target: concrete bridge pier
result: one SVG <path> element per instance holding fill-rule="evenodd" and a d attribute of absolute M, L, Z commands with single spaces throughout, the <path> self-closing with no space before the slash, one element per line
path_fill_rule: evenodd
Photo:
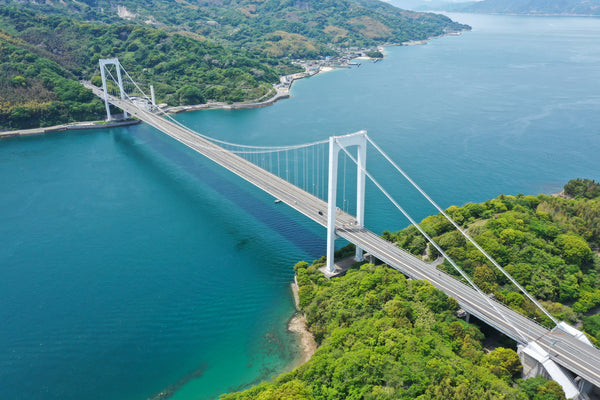
<path fill-rule="evenodd" d="M 462 308 L 458 310 L 456 314 L 457 317 L 465 320 L 465 322 L 469 323 L 471 314 L 463 309 Z"/>
<path fill-rule="evenodd" d="M 586 388 L 586 382 L 581 380 L 577 383 L 570 373 L 550 359 L 550 355 L 535 342 L 531 342 L 525 346 L 523 345 L 518 345 L 518 352 L 523 368 L 522 375 L 523 379 L 526 379 L 542 375 L 546 378 L 556 381 L 562 387 L 567 399 L 582 400 L 589 400 L 588 394 L 593 385 L 588 384 Z M 587 391 L 583 391 L 580 389 L 586 389 Z"/>

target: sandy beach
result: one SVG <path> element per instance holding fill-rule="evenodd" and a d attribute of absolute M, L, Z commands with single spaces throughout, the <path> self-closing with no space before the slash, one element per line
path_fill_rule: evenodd
<path fill-rule="evenodd" d="M 294 368 L 304 363 L 310 359 L 315 352 L 318 346 L 311 332 L 307 329 L 305 316 L 300 312 L 299 307 L 298 286 L 295 281 L 291 286 L 297 311 L 296 315 L 293 316 L 288 323 L 288 331 L 295 333 L 300 337 L 301 356 L 293 365 Z"/>

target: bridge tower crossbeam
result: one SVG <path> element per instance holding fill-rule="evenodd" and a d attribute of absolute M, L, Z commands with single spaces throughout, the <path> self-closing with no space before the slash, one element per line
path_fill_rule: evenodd
<path fill-rule="evenodd" d="M 335 243 L 337 236 L 335 231 L 337 207 L 336 205 L 337 195 L 337 187 L 338 165 L 339 151 L 349 146 L 358 146 L 357 159 L 357 192 L 356 227 L 364 227 L 365 187 L 366 154 L 367 144 L 367 132 L 363 130 L 352 134 L 340 136 L 331 136 L 329 142 L 329 169 L 328 192 L 327 246 L 327 270 L 329 274 L 334 274 L 336 270 L 334 261 Z M 360 247 L 356 246 L 355 261 L 363 261 L 363 251 Z"/>

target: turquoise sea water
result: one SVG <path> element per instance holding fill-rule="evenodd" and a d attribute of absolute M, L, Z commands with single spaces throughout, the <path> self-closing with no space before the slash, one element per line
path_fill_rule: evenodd
<path fill-rule="evenodd" d="M 293 308 L 289 287 L 294 262 L 318 258 L 325 251 L 325 231 L 254 188 L 145 125 L 126 128 L 72 132 L 0 141 L 0 238 L 0 399 L 121 399 L 172 398 L 182 400 L 210 398 L 283 371 L 298 355 L 294 339 L 285 329 Z M 202 132 L 226 140 L 250 144 L 286 144 L 306 142 L 364 129 L 442 206 L 484 200 L 502 194 L 556 192 L 572 177 L 600 178 L 600 18 L 547 18 L 453 15 L 455 19 L 473 26 L 473 32 L 438 39 L 425 46 L 388 48 L 386 61 L 327 73 L 295 83 L 291 98 L 266 109 L 198 112 L 176 115 L 180 120 Z M 368 168 L 417 219 L 433 213 L 374 153 L 369 153 Z M 368 184 L 366 225 L 377 232 L 404 227 L 407 222 Z"/>

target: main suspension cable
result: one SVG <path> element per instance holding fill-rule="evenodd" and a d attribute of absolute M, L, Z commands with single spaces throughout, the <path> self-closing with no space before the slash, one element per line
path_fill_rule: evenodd
<path fill-rule="evenodd" d="M 447 214 L 442 208 L 408 176 L 384 151 L 368 137 L 366 138 L 393 167 L 399 172 L 431 203 L 455 228 L 472 244 L 499 270 L 548 317 L 558 326 L 559 324 L 557 320 L 532 296 L 503 268 L 469 235 L 451 218 Z"/>
<path fill-rule="evenodd" d="M 227 150 L 236 154 L 247 153 L 270 153 L 292 149 L 298 149 L 326 143 L 329 141 L 327 140 L 323 140 L 301 144 L 282 146 L 263 146 L 245 145 L 229 142 L 211 137 L 200 133 L 188 127 L 175 119 L 163 110 L 159 108 L 159 113 L 172 122 L 189 132 L 215 143 L 245 149 L 252 149 L 250 150 Z M 127 77 L 147 100 L 149 97 L 137 84 L 131 77 L 119 61 L 119 66 L 125 73 Z M 110 72 L 107 68 L 107 71 L 112 78 L 113 82 L 118 83 L 118 81 Z M 132 102 L 138 109 L 142 110 L 142 108 L 134 102 Z M 131 97 L 126 93 L 123 94 L 131 101 Z"/>

